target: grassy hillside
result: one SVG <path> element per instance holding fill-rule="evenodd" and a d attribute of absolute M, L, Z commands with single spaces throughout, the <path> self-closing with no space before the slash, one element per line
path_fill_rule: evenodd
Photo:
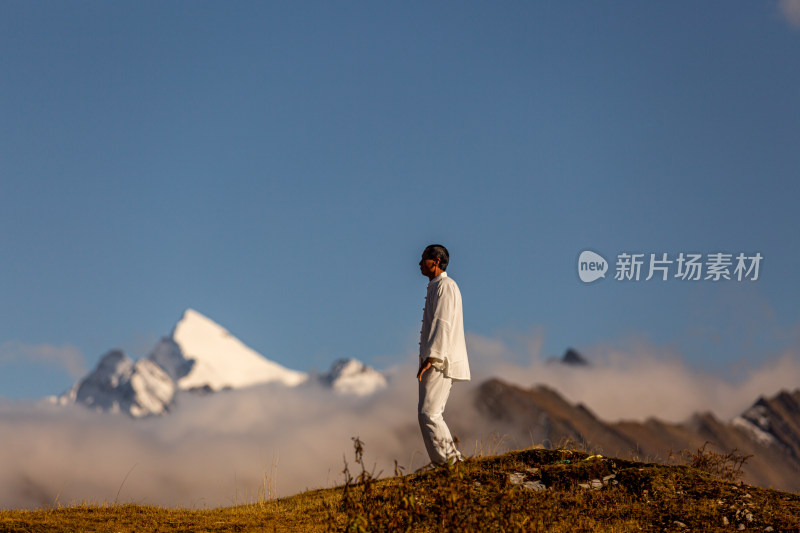
<path fill-rule="evenodd" d="M 800 495 L 760 488 L 720 479 L 736 477 L 737 458 L 699 451 L 688 459 L 700 468 L 651 464 L 594 456 L 579 451 L 532 449 L 476 459 L 419 473 L 375 480 L 361 461 L 361 448 L 357 445 L 355 459 L 348 467 L 348 482 L 342 487 L 307 492 L 287 498 L 216 510 L 169 509 L 134 505 L 85 505 L 37 511 L 0 511 L 0 531 L 50 532 L 71 531 L 139 532 L 146 531 L 376 531 L 385 530 L 444 531 L 716 531 L 800 531 Z"/>

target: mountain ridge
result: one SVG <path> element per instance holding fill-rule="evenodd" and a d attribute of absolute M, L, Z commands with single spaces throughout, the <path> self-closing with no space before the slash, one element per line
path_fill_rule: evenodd
<path fill-rule="evenodd" d="M 480 384 L 472 401 L 483 418 L 484 425 L 516 442 L 540 443 L 548 447 L 562 446 L 566 442 L 576 443 L 593 452 L 620 457 L 647 458 L 664 462 L 674 459 L 680 451 L 700 449 L 708 442 L 724 453 L 733 452 L 752 456 L 744 469 L 745 480 L 756 485 L 800 492 L 800 389 L 793 392 L 782 391 L 772 398 L 759 398 L 741 417 L 759 415 L 760 431 L 770 438 L 760 438 L 737 422 L 738 417 L 726 422 L 707 412 L 697 412 L 684 423 L 669 423 L 652 417 L 642 422 L 634 421 L 607 422 L 600 419 L 583 405 L 570 403 L 554 390 L 542 385 L 535 386 L 528 389 L 494 378 Z"/>

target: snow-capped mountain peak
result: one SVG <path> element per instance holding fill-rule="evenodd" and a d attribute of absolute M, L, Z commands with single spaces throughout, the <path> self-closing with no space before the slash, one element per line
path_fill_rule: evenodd
<path fill-rule="evenodd" d="M 262 383 L 276 382 L 291 386 L 297 385 L 307 379 L 307 374 L 286 368 L 265 358 L 247 346 L 214 321 L 194 310 L 187 309 L 168 337 L 161 340 L 148 358 L 165 370 L 181 390 L 203 389 L 218 390 L 229 388 L 240 388 Z"/>
<path fill-rule="evenodd" d="M 98 410 L 113 412 L 125 412 L 136 418 L 154 414 L 161 414 L 168 410 L 174 396 L 175 388 L 173 381 L 159 366 L 148 360 L 141 360 L 136 363 L 120 350 L 112 350 L 103 356 L 94 371 L 81 380 L 69 391 L 58 399 L 60 404 L 79 403 Z"/>
<path fill-rule="evenodd" d="M 90 374 L 76 383 L 72 389 L 56 399 L 59 404 L 79 403 L 96 410 L 127 413 L 135 418 L 167 412 L 172 407 L 178 390 L 211 392 L 226 389 L 237 389 L 265 383 L 276 383 L 292 387 L 308 381 L 308 374 L 286 368 L 265 358 L 247 346 L 214 321 L 194 310 L 187 309 L 169 334 L 160 340 L 148 356 L 135 362 L 120 350 L 113 350 L 104 355 Z M 340 359 L 334 363 L 328 373 L 320 377 L 320 381 L 337 393 L 364 396 L 386 387 L 387 379 L 383 374 L 355 359 Z"/>
<path fill-rule="evenodd" d="M 385 376 L 374 369 L 355 359 L 340 359 L 334 362 L 329 372 L 321 377 L 322 382 L 330 386 L 336 393 L 357 395 L 359 396 L 368 395 L 378 390 L 386 387 L 387 383 Z"/>

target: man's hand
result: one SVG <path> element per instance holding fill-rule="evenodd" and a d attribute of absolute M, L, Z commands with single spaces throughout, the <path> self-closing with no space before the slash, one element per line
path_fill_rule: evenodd
<path fill-rule="evenodd" d="M 418 372 L 417 377 L 418 381 L 420 382 L 422 381 L 422 377 L 425 372 L 430 369 L 432 365 L 429 358 L 426 358 L 422 363 Z"/>

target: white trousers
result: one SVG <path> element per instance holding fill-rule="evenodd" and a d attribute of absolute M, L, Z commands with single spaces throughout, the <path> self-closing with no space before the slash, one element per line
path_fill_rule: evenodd
<path fill-rule="evenodd" d="M 461 460 L 462 456 L 456 448 L 449 430 L 443 418 L 444 409 L 449 396 L 453 380 L 444 376 L 443 372 L 432 367 L 425 372 L 419 385 L 418 417 L 423 440 L 432 463 L 437 464 L 443 464 L 451 460 Z"/>

